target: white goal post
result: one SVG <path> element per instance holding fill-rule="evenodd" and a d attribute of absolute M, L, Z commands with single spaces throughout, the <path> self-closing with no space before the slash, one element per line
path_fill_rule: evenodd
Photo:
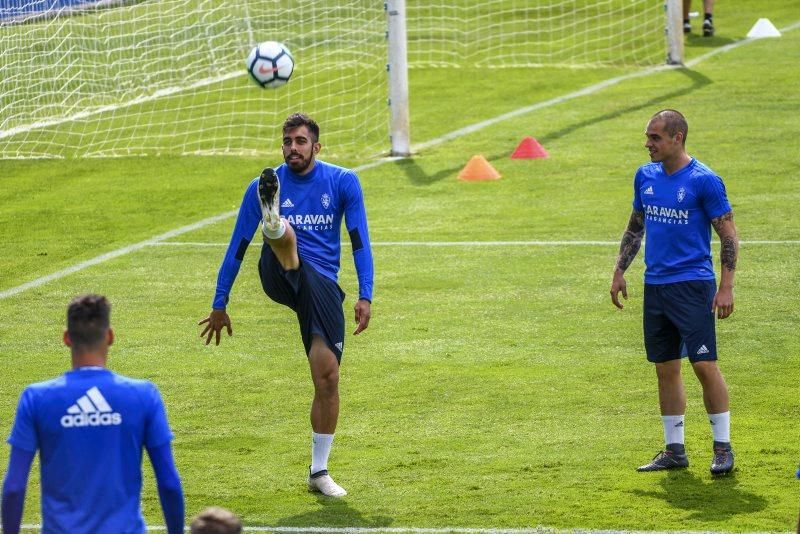
<path fill-rule="evenodd" d="M 637 67 L 683 62 L 679 0 L 593 0 L 384 0 L 168 0 L 7 0 L 0 5 L 0 158 L 106 157 L 170 154 L 279 156 L 280 124 L 291 111 L 306 111 L 322 125 L 322 141 L 329 156 L 409 155 L 411 135 L 408 70 L 439 68 L 473 69 L 618 66 Z M 268 40 L 282 41 L 295 57 L 296 69 L 289 84 L 277 90 L 262 90 L 249 81 L 243 61 L 254 44 Z"/>

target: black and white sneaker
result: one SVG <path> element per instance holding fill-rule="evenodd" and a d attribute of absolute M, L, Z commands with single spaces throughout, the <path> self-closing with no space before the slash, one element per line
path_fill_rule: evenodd
<path fill-rule="evenodd" d="M 277 175 L 273 168 L 265 168 L 262 172 L 259 179 L 258 191 L 262 213 L 262 222 L 265 231 L 276 231 L 280 226 L 279 202 L 280 196 L 280 183 Z"/>
<path fill-rule="evenodd" d="M 714 28 L 713 23 L 711 19 L 705 19 L 702 26 L 703 32 L 703 36 L 706 37 L 712 37 L 714 34 Z"/>
<path fill-rule="evenodd" d="M 718 446 L 715 444 L 713 451 L 713 456 L 710 468 L 711 475 L 722 475 L 730 473 L 733 469 L 734 465 L 734 453 L 729 445 L 725 446 Z"/>
<path fill-rule="evenodd" d="M 656 471 L 681 468 L 685 468 L 689 466 L 688 457 L 686 454 L 677 454 L 669 450 L 665 450 L 656 454 L 656 455 L 651 462 L 645 465 L 638 467 L 636 471 L 643 472 Z"/>
<path fill-rule="evenodd" d="M 683 26 L 683 33 L 686 34 L 690 34 L 691 32 L 691 25 L 689 21 L 684 21 Z"/>

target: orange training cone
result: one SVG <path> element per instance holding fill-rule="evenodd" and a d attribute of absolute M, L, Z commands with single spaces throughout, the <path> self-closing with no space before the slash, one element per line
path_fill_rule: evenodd
<path fill-rule="evenodd" d="M 549 155 L 537 140 L 532 137 L 528 136 L 521 141 L 511 156 L 512 159 L 526 159 L 547 158 Z"/>
<path fill-rule="evenodd" d="M 459 174 L 458 177 L 460 180 L 471 181 L 494 180 L 499 179 L 501 176 L 499 172 L 491 166 L 484 156 L 480 155 L 474 155 L 469 161 Z"/>

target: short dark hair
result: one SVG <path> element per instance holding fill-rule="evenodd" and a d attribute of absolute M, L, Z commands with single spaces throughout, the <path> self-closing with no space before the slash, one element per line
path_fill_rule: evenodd
<path fill-rule="evenodd" d="M 318 142 L 320 133 L 319 126 L 315 120 L 303 113 L 293 113 L 285 119 L 283 126 L 283 132 L 284 134 L 291 130 L 295 129 L 302 126 L 306 126 L 309 130 L 313 137 L 312 142 Z"/>
<path fill-rule="evenodd" d="M 92 294 L 78 295 L 69 303 L 67 311 L 67 330 L 73 347 L 91 347 L 101 343 L 110 327 L 110 317 L 111 305 L 104 296 Z"/>
<path fill-rule="evenodd" d="M 194 517 L 190 526 L 190 534 L 240 534 L 242 531 L 242 525 L 238 517 L 228 510 L 220 507 L 209 507 L 204 510 Z"/>
<path fill-rule="evenodd" d="M 651 120 L 656 119 L 662 120 L 664 124 L 664 129 L 670 136 L 674 137 L 680 131 L 683 135 L 683 144 L 685 144 L 688 134 L 688 124 L 684 116 L 679 111 L 672 109 L 664 109 L 654 115 Z"/>

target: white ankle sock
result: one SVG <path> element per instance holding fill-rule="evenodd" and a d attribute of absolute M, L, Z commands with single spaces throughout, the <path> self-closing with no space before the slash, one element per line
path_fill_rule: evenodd
<path fill-rule="evenodd" d="M 262 224 L 262 232 L 267 238 L 275 240 L 280 238 L 285 234 L 286 228 L 284 220 L 281 218 L 278 227 L 274 229 L 270 229 L 268 224 Z"/>
<path fill-rule="evenodd" d="M 323 434 L 312 432 L 312 463 L 310 469 L 310 475 L 327 469 L 327 463 L 334 437 L 334 434 Z"/>
<path fill-rule="evenodd" d="M 730 442 L 730 411 L 716 414 L 708 414 L 709 420 L 712 427 L 713 439 L 714 441 L 727 443 Z"/>
<path fill-rule="evenodd" d="M 684 444 L 684 415 L 672 415 L 668 416 L 662 416 L 662 422 L 664 429 L 665 443 L 667 445 L 676 443 L 680 444 Z"/>

